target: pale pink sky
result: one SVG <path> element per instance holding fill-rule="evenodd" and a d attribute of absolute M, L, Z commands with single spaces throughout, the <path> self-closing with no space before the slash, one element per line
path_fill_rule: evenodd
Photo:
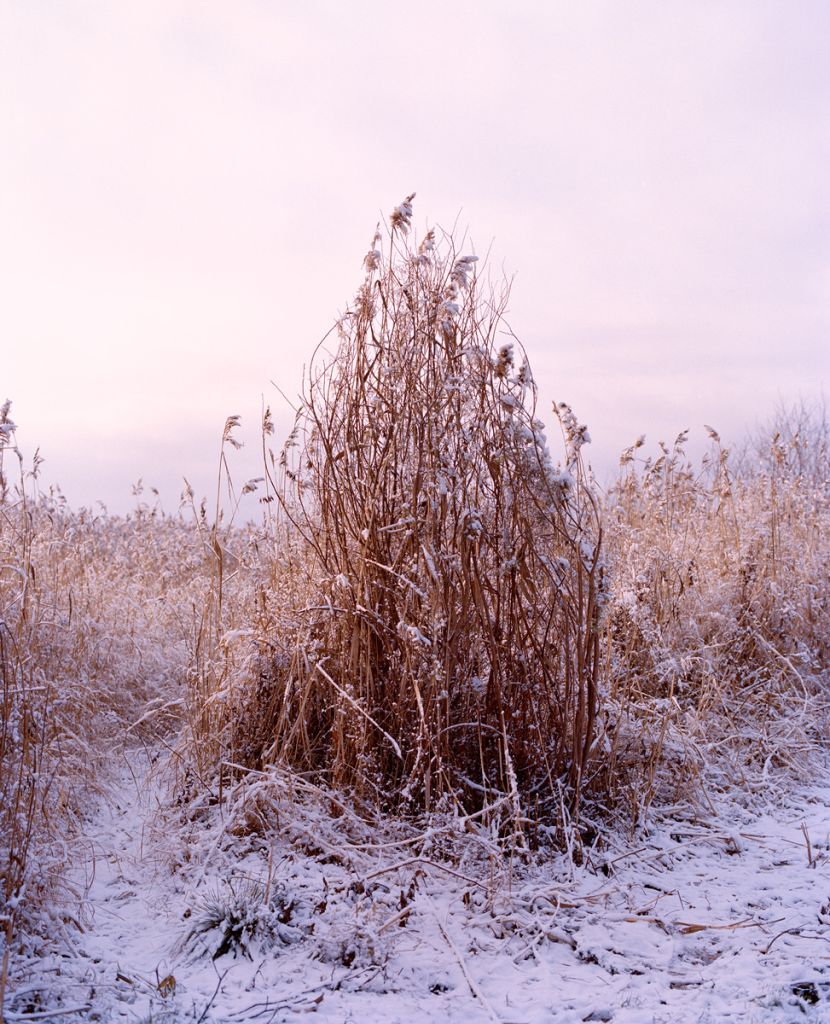
<path fill-rule="evenodd" d="M 184 473 L 202 494 L 211 490 L 219 434 L 227 414 L 242 414 L 249 449 L 236 460 L 239 479 L 255 474 L 260 396 L 281 407 L 270 381 L 293 393 L 312 348 L 361 281 L 360 264 L 378 217 L 416 189 L 416 222 L 450 225 L 459 214 L 479 252 L 493 243 L 494 261 L 516 275 L 509 322 L 527 346 L 546 410 L 553 398 L 570 400 L 595 439 L 588 453 L 601 472 L 609 472 L 620 449 L 644 431 L 652 441 L 711 422 L 729 439 L 772 412 L 776 401 L 819 396 L 830 369 L 830 5 L 824 2 L 453 2 L 106 2 L 6 0 L 0 4 L 0 399 L 11 397 L 22 446 L 45 454 L 47 478 L 60 481 L 72 501 L 130 508 L 130 484 L 139 477 L 162 488 L 166 508 L 174 508 Z"/>

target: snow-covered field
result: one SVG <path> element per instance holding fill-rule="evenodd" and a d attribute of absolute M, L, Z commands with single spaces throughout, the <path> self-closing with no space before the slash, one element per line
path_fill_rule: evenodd
<path fill-rule="evenodd" d="M 830 1020 L 830 793 L 825 786 L 769 794 L 762 804 L 721 803 L 697 814 L 678 808 L 652 823 L 633 846 L 588 850 L 580 867 L 564 856 L 544 864 L 461 855 L 449 836 L 392 833 L 372 843 L 334 843 L 320 801 L 302 800 L 278 814 L 279 828 L 268 835 L 251 826 L 251 810 L 223 806 L 169 805 L 161 759 L 151 768 L 144 753 L 132 750 L 115 769 L 109 796 L 91 817 L 61 913 L 69 924 L 33 957 L 13 963 L 6 1019 L 133 1021 L 503 1022 L 685 1022 Z"/>
<path fill-rule="evenodd" d="M 60 494 L 43 494 L 24 466 L 8 401 L 0 407 L 0 454 L 21 467 L 15 490 L 0 476 L 0 1012 L 9 1021 L 323 1021 L 658 1022 L 830 1020 L 830 799 L 826 790 L 830 710 L 830 427 L 824 407 L 783 409 L 732 457 L 714 428 L 699 463 L 687 454 L 688 429 L 648 455 L 643 436 L 621 453 L 618 479 L 601 489 L 582 453 L 590 432 L 565 401 L 553 406 L 563 445 L 550 447 L 531 366 L 504 317 L 510 290 L 488 279 L 462 235 L 415 231 L 410 193 L 375 234 L 354 301 L 316 350 L 302 381 L 294 428 L 277 453 L 270 408 L 262 416 L 263 475 L 245 483 L 241 495 L 262 487 L 263 522 L 237 526 L 221 512 L 240 416 L 224 421 L 213 518 L 188 483 L 177 515 L 140 501 L 127 518 L 71 508 Z"/>

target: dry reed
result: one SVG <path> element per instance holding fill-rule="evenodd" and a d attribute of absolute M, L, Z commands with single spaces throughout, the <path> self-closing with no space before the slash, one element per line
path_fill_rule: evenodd
<path fill-rule="evenodd" d="M 90 805 L 105 786 L 113 755 L 137 743 L 165 743 L 186 716 L 186 677 L 192 665 L 203 605 L 211 588 L 211 568 L 198 532 L 182 518 L 167 516 L 141 502 L 127 518 L 70 509 L 59 494 L 39 494 L 37 457 L 32 472 L 24 473 L 7 404 L 0 409 L 0 471 L 0 585 L 0 912 L 4 963 L 0 1004 L 12 940 L 64 925 L 49 909 L 66 896 L 60 889 Z"/>
<path fill-rule="evenodd" d="M 450 235 L 410 244 L 412 196 L 394 211 L 385 239 L 376 234 L 356 301 L 332 331 L 333 354 L 321 344 L 307 373 L 294 430 L 279 458 L 266 453 L 266 530 L 223 526 L 218 493 L 212 523 L 204 503 L 189 522 L 141 505 L 127 518 L 70 510 L 60 496 L 38 494 L 38 461 L 24 474 L 7 402 L 0 410 L 0 914 L 3 954 L 0 1008 L 13 938 L 55 891 L 101 770 L 116 748 L 139 738 L 174 745 L 182 797 L 214 801 L 233 775 L 229 817 L 266 830 L 278 812 L 269 795 L 275 784 L 288 803 L 312 799 L 367 849 L 386 812 L 428 814 L 445 842 L 506 836 L 522 844 L 552 835 L 571 848 L 581 840 L 573 825 L 590 795 L 596 809 L 625 807 L 639 823 L 652 800 L 664 805 L 714 787 L 768 790 L 782 774 L 808 774 L 827 735 L 830 639 L 830 465 L 827 418 L 803 408 L 782 412 L 770 434 L 733 459 L 711 429 L 712 450 L 698 467 L 685 456 L 685 433 L 645 461 L 640 443 L 625 451 L 619 480 L 600 501 L 581 464 L 586 432 L 565 404 L 555 407 L 564 436 L 564 466 L 554 464 L 536 408 L 537 391 L 525 356 L 503 320 L 509 290 L 493 291 Z M 218 484 L 228 482 L 226 451 L 238 419 L 231 416 L 222 432 Z M 274 430 L 266 412 L 264 442 Z"/>
<path fill-rule="evenodd" d="M 298 420 L 271 481 L 306 580 L 301 605 L 280 616 L 283 625 L 261 641 L 281 648 L 281 657 L 265 656 L 254 695 L 235 722 L 231 758 L 256 767 L 272 761 L 315 772 L 373 802 L 402 809 L 432 809 L 443 803 L 462 808 L 496 802 L 519 824 L 529 811 L 559 817 L 564 800 L 574 811 L 589 768 L 599 697 L 599 614 L 603 591 L 598 512 L 579 457 L 587 433 L 564 404 L 557 409 L 566 439 L 567 466 L 554 465 L 536 409 L 536 389 L 527 361 L 503 321 L 508 294 L 481 285 L 473 257 L 459 254 L 454 239 L 429 233 L 417 248 L 408 242 L 412 196 L 395 210 L 384 246 L 379 231 L 365 261 L 366 275 L 353 306 L 336 324 L 334 356 L 320 346 L 307 373 Z"/>
<path fill-rule="evenodd" d="M 620 479 L 606 498 L 608 554 L 614 582 L 606 636 L 609 664 L 609 770 L 619 775 L 629 773 L 635 819 L 659 788 L 669 800 L 700 776 L 707 786 L 769 789 L 774 768 L 806 776 L 827 733 L 830 604 L 830 472 L 825 425 L 802 417 L 801 429 L 774 429 L 734 461 L 710 427 L 711 450 L 697 467 L 685 455 L 686 432 L 656 458 L 639 461 L 640 443 L 624 452 Z"/>

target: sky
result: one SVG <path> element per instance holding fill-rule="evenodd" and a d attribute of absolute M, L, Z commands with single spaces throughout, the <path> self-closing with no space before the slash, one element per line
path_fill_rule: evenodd
<path fill-rule="evenodd" d="M 129 511 L 137 479 L 159 490 L 164 509 L 175 510 L 185 476 L 199 495 L 214 492 L 220 435 L 227 415 L 241 415 L 245 448 L 230 460 L 237 483 L 259 474 L 259 424 L 263 402 L 275 408 L 278 434 L 287 432 L 291 417 L 279 391 L 296 395 L 307 358 L 362 281 L 361 263 L 378 220 L 414 190 L 417 229 L 460 224 L 471 248 L 514 279 L 508 320 L 529 353 L 544 413 L 553 400 L 570 402 L 593 436 L 586 453 L 601 478 L 613 474 L 620 450 L 644 432 L 650 445 L 690 427 L 692 450 L 703 449 L 706 422 L 734 443 L 782 404 L 821 399 L 830 367 L 830 5 L 822 0 L 465 2 L 208 2 L 0 0 L 0 401 L 10 397 L 20 445 L 29 458 L 40 447 L 43 485 L 58 482 L 72 503 Z"/>

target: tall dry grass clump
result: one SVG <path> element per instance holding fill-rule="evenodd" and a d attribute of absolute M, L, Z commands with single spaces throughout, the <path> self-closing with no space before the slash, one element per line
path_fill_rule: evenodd
<path fill-rule="evenodd" d="M 409 809 L 500 804 L 520 818 L 526 808 L 560 813 L 564 802 L 575 806 L 588 776 L 599 701 L 599 614 L 603 593 L 598 512 L 579 459 L 587 434 L 566 405 L 557 406 L 567 448 L 566 466 L 554 464 L 536 410 L 537 392 L 527 361 L 503 320 L 509 289 L 496 293 L 476 275 L 476 257 L 461 254 L 454 238 L 429 232 L 417 247 L 410 243 L 410 196 L 394 211 L 385 243 L 377 232 L 355 302 L 335 326 L 333 354 L 321 344 L 306 375 L 296 426 L 283 452 L 276 489 L 307 583 L 291 642 L 260 676 L 255 697 L 237 723 L 233 755 L 247 764 L 277 761 L 317 773 L 382 805 Z"/>
<path fill-rule="evenodd" d="M 773 430 L 735 461 L 710 427 L 711 448 L 701 465 L 694 465 L 685 453 L 686 432 L 654 458 L 639 459 L 642 441 L 624 452 L 619 481 L 606 498 L 607 542 L 614 583 L 606 637 L 609 657 L 609 701 L 616 735 L 608 767 L 619 774 L 625 763 L 638 780 L 631 793 L 635 805 L 651 799 L 657 789 L 686 784 L 697 775 L 720 787 L 767 788 L 776 769 L 805 774 L 820 742 L 827 736 L 830 656 L 830 478 L 826 430 L 808 417 L 798 429 Z"/>

